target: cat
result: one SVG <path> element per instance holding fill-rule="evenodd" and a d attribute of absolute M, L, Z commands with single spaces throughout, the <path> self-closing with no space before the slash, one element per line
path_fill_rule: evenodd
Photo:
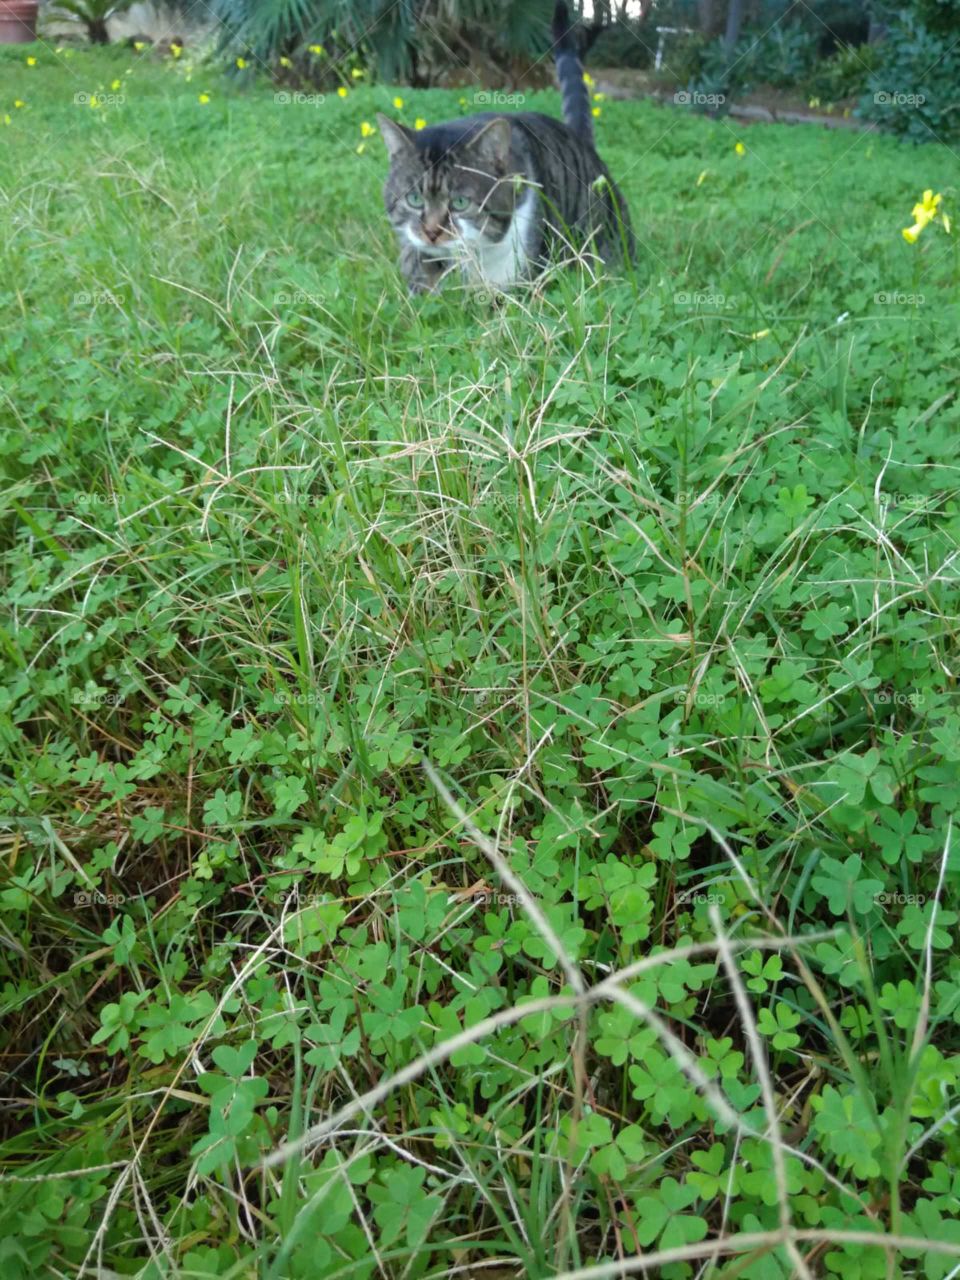
<path fill-rule="evenodd" d="M 564 122 L 539 113 L 478 114 L 414 131 L 380 114 L 377 119 L 391 162 L 384 190 L 386 212 L 400 243 L 400 267 L 412 294 L 434 290 L 450 276 L 503 289 L 536 276 L 557 253 L 584 252 L 613 265 L 633 255 L 634 241 L 626 204 L 595 149 L 591 102 L 566 4 L 557 3 L 553 20 L 555 59 L 562 96 Z"/>

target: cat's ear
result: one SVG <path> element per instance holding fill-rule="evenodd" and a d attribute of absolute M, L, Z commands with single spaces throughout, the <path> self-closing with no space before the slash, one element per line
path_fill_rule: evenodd
<path fill-rule="evenodd" d="M 391 159 L 395 159 L 402 154 L 412 152 L 414 148 L 413 138 L 409 130 L 381 113 L 377 113 L 377 121 Z"/>
<path fill-rule="evenodd" d="M 510 121 L 502 116 L 489 121 L 463 145 L 462 153 L 467 162 L 460 167 L 469 168 L 476 167 L 484 171 L 499 176 L 507 172 L 509 162 L 512 132 Z"/>

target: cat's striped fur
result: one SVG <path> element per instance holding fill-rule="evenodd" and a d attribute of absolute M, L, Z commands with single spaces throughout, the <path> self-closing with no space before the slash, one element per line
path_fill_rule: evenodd
<path fill-rule="evenodd" d="M 533 112 L 510 114 L 484 113 L 413 131 L 381 115 L 377 118 L 392 161 L 384 192 L 387 214 L 399 239 L 401 268 L 413 293 L 433 288 L 452 275 L 504 288 L 535 275 L 552 257 L 576 251 L 616 263 L 634 250 L 627 206 L 595 150 L 590 99 L 565 3 L 557 3 L 554 21 L 555 55 L 563 102 L 564 121 Z"/>

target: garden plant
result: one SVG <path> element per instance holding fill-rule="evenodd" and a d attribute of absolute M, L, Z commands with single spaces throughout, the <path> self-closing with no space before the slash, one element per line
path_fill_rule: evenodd
<path fill-rule="evenodd" d="M 734 123 L 647 103 L 595 99 L 597 143 L 630 204 L 638 252 L 618 276 L 569 265 L 510 295 L 465 288 L 409 298 L 380 201 L 388 160 L 373 123 L 378 112 L 413 127 L 482 109 L 481 88 L 415 89 L 382 83 L 361 59 L 302 84 L 286 52 L 232 51 L 230 77 L 192 50 L 42 44 L 0 51 L 0 447 L 2 457 L 0 899 L 3 1119 L 0 1134 L 0 1276 L 362 1280 L 366 1277 L 820 1277 L 937 1280 L 960 1274 L 960 905 L 960 576 L 958 164 L 948 145 L 911 146 L 877 133 Z M 522 109 L 560 114 L 557 92 L 527 93 Z"/>

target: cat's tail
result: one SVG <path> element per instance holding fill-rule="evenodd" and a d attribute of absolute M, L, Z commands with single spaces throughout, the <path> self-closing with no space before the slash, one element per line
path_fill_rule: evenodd
<path fill-rule="evenodd" d="M 583 70 L 574 33 L 575 25 L 571 22 L 567 4 L 562 0 L 558 0 L 554 12 L 552 27 L 556 68 L 562 96 L 563 117 L 566 124 L 575 134 L 591 145 L 594 141 L 594 135 L 589 90 L 583 78 Z"/>

